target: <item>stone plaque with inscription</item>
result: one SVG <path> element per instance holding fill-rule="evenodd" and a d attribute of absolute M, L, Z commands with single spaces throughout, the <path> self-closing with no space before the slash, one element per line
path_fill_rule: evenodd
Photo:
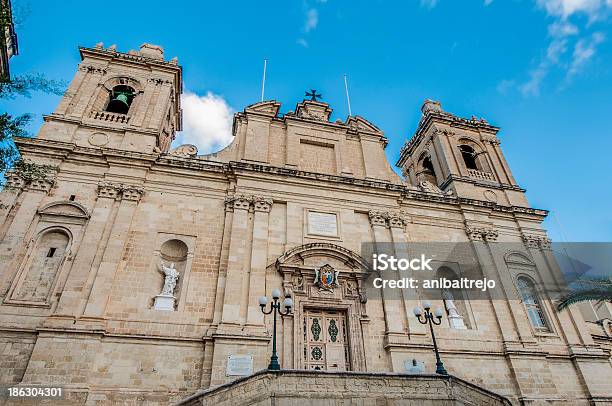
<path fill-rule="evenodd" d="M 247 376 L 253 374 L 253 355 L 240 355 L 232 354 L 228 356 L 226 371 L 226 376 Z"/>
<path fill-rule="evenodd" d="M 308 214 L 308 233 L 315 235 L 338 237 L 337 215 L 333 213 L 329 213 L 315 212 L 310 211 Z"/>

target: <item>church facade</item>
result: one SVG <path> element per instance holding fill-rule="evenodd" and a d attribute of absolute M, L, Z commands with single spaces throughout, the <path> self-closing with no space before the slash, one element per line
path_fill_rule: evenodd
<path fill-rule="evenodd" d="M 544 275 L 555 273 L 549 240 L 541 224 L 548 212 L 530 206 L 503 155 L 495 126 L 482 119 L 458 117 L 443 110 L 439 102 L 425 101 L 419 126 L 402 149 L 397 164 L 404 176 L 398 176 L 385 158 L 386 138 L 381 130 L 359 115 L 330 122 L 331 106 L 315 99 L 298 103 L 294 110 L 281 115 L 278 101 L 266 101 L 248 106 L 234 116 L 232 145 L 216 153 L 200 156 L 193 145 L 170 148 L 176 132 L 181 130 L 182 75 L 177 60 L 165 60 L 161 47 L 144 43 L 140 50 L 123 53 L 101 45 L 80 49 L 82 61 L 70 86 L 54 112 L 48 115 L 37 137 L 15 140 L 24 158 L 38 165 L 9 172 L 0 202 L 0 385 L 63 385 L 72 404 L 136 401 L 166 404 L 204 388 L 217 386 L 267 367 L 271 350 L 272 318 L 263 315 L 258 300 L 277 288 L 295 303 L 292 314 L 278 318 L 278 358 L 283 369 L 404 373 L 410 361 L 419 361 L 431 374 L 435 362 L 428 330 L 415 319 L 411 309 L 420 302 L 417 294 L 392 300 L 366 291 L 363 276 L 369 266 L 361 251 L 364 243 L 462 242 L 473 246 L 484 267 L 508 288 L 526 292 L 530 300 L 457 300 L 454 306 L 438 301 L 447 312 L 435 335 L 448 373 L 504 396 L 517 404 L 612 404 L 612 329 L 594 323 L 578 308 L 556 313 L 552 301 L 536 288 Z M 492 243 L 511 242 L 517 247 L 500 261 L 486 259 Z M 320 287 L 321 274 L 328 278 L 326 290 Z"/>

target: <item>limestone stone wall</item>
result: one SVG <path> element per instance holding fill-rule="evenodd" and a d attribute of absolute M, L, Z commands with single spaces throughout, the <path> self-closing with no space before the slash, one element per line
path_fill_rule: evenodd
<path fill-rule="evenodd" d="M 524 271 L 535 279 L 549 278 L 557 272 L 546 233 L 540 225 L 548 212 L 530 207 L 502 155 L 496 134 L 499 129 L 485 122 L 457 117 L 427 102 L 417 132 L 401 151 L 399 164 L 406 176 L 401 180 L 385 159 L 386 138 L 381 130 L 360 116 L 330 123 L 331 106 L 306 100 L 282 116 L 279 102 L 267 101 L 249 106 L 235 116 L 233 144 L 218 153 L 202 156 L 190 145 L 167 150 L 165 131 L 175 120 L 162 106 L 180 107 L 176 96 L 181 74 L 174 62 L 145 59 L 101 49 L 83 51 L 86 58 L 100 57 L 103 65 L 87 59 L 67 94 L 38 137 L 15 140 L 24 158 L 53 167 L 47 177 L 32 179 L 17 171 L 7 174 L 8 184 L 0 198 L 0 320 L 0 383 L 66 384 L 74 404 L 125 402 L 167 403 L 200 389 L 222 385 L 238 378 L 226 372 L 229 355 L 253 356 L 253 372 L 266 368 L 271 348 L 272 319 L 262 315 L 257 299 L 277 288 L 295 301 L 294 313 L 278 321 L 278 356 L 283 369 L 306 369 L 304 319 L 313 310 L 335 312 L 346 324 L 345 367 L 354 372 L 403 373 L 411 360 L 423 361 L 427 372 L 433 372 L 434 361 L 430 333 L 412 316 L 412 308 L 419 303 L 419 292 L 409 292 L 394 301 L 377 291 L 366 293 L 360 281 L 368 266 L 361 254 L 362 243 L 463 242 L 488 274 L 498 279 L 508 293 L 516 292 L 516 277 Z M 549 329 L 534 329 L 520 300 L 509 294 L 509 300 L 465 300 L 459 305 L 469 329 L 453 329 L 446 319 L 436 331 L 440 351 L 450 373 L 521 403 L 566 402 L 580 404 L 612 401 L 610 335 L 586 322 L 578 309 L 557 313 L 549 297 L 540 298 Z M 119 70 L 145 82 L 130 125 L 104 124 L 88 115 L 99 101 L 94 92 Z M 59 228 L 70 238 L 54 272 L 46 272 L 44 301 L 27 300 L 42 287 L 31 283 L 54 243 L 35 248 L 40 235 Z M 466 137 L 488 154 L 485 174 L 467 171 L 455 143 Z M 161 270 L 175 262 L 178 275 L 167 311 L 154 306 L 167 282 Z M 418 166 L 422 153 L 428 153 L 440 178 L 437 185 L 419 180 Z M 325 290 L 315 285 L 315 272 L 326 265 L 338 273 L 338 286 Z M 514 243 L 513 252 L 499 252 L 499 242 Z M 322 228 L 312 224 L 312 215 L 328 218 Z M 180 255 L 163 249 L 168 244 L 181 247 Z M 444 306 L 441 297 L 433 306 Z"/>
<path fill-rule="evenodd" d="M 510 405 L 509 401 L 503 397 L 487 391 L 451 376 L 444 377 L 433 375 L 412 375 L 361 373 L 334 373 L 328 372 L 287 370 L 278 372 L 263 371 L 251 377 L 210 390 L 201 391 L 177 403 L 177 405 L 211 405 L 220 406 L 241 404 L 246 405 L 310 405 L 314 406 L 331 405 L 360 404 L 426 405 L 436 406 L 467 405 L 479 406 Z"/>

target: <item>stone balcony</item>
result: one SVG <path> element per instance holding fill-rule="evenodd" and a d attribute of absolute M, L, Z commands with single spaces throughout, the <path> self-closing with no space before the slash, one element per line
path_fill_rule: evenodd
<path fill-rule="evenodd" d="M 130 116 L 124 114 L 114 113 L 103 111 L 92 111 L 90 114 L 90 118 L 96 120 L 102 121 L 107 123 L 128 124 L 130 119 Z"/>
<path fill-rule="evenodd" d="M 472 169 L 468 169 L 468 174 L 470 177 L 482 180 L 495 181 L 495 177 L 492 173 L 486 172 L 481 171 Z"/>
<path fill-rule="evenodd" d="M 287 370 L 275 371 L 263 370 L 254 374 L 220 386 L 199 391 L 175 405 L 187 406 L 202 405 L 228 406 L 232 405 L 283 406 L 305 405 L 310 406 L 368 405 L 437 406 L 457 406 L 461 405 L 482 406 L 510 406 L 511 402 L 506 398 L 453 376 L 354 372 L 333 372 L 306 370 Z"/>

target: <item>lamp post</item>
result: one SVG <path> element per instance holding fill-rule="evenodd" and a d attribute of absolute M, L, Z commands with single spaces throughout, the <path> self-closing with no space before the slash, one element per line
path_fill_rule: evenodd
<path fill-rule="evenodd" d="M 285 308 L 285 312 L 281 311 L 281 305 L 279 301 L 281 294 L 280 289 L 273 289 L 272 294 L 273 302 L 271 303 L 270 310 L 266 312 L 265 308 L 268 303 L 268 299 L 265 295 L 259 298 L 259 302 L 262 312 L 266 315 L 273 313 L 273 343 L 272 354 L 269 366 L 268 367 L 269 370 L 280 370 L 276 348 L 276 329 L 277 313 L 284 316 L 289 315 L 293 306 L 293 302 L 290 297 L 284 298 L 283 304 Z"/>
<path fill-rule="evenodd" d="M 448 375 L 448 373 L 445 369 L 440 357 L 433 328 L 433 325 L 440 325 L 443 313 L 441 309 L 437 308 L 434 313 L 430 313 L 431 306 L 430 302 L 424 300 L 423 305 L 425 311 L 424 315 L 423 313 L 420 307 L 416 306 L 413 310 L 415 315 L 421 324 L 429 324 L 433 342 L 434 350 L 436 358 L 436 373 L 443 375 Z M 424 320 L 422 317 L 420 316 L 424 316 Z"/>

